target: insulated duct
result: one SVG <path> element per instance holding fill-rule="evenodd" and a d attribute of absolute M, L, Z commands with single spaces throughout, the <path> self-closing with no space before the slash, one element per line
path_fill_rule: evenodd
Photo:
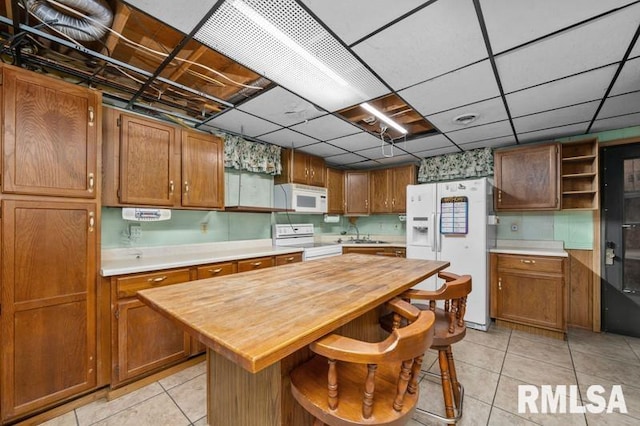
<path fill-rule="evenodd" d="M 103 37 L 107 30 L 105 27 L 110 27 L 113 19 L 113 14 L 106 2 L 102 0 L 56 0 L 57 3 L 67 6 L 72 9 L 78 11 L 80 17 L 71 16 L 70 14 L 65 13 L 51 5 L 47 0 L 26 0 L 27 10 L 44 22 L 48 23 L 53 26 L 59 31 L 77 41 L 94 41 Z"/>

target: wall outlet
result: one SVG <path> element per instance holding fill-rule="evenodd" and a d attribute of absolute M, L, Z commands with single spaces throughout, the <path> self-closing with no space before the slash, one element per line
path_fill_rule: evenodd
<path fill-rule="evenodd" d="M 132 240 L 136 241 L 140 239 L 142 235 L 142 229 L 140 224 L 130 224 L 129 227 L 129 236 L 130 240 Z"/>

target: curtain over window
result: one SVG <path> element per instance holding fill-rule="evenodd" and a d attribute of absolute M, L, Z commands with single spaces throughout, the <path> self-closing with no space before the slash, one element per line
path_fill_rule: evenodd
<path fill-rule="evenodd" d="M 491 148 L 483 148 L 459 153 L 455 153 L 434 157 L 426 158 L 421 161 L 418 176 L 418 182 L 422 183 L 489 176 L 493 175 L 494 171 L 493 157 Z"/>
<path fill-rule="evenodd" d="M 282 170 L 281 159 L 281 147 L 275 145 L 265 144 L 248 141 L 239 136 L 225 134 L 225 145 L 224 149 L 225 163 L 225 168 L 230 168 L 274 175 L 280 175 Z"/>

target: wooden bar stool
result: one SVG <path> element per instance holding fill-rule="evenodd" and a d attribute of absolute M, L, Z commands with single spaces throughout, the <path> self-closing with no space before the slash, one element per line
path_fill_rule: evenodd
<path fill-rule="evenodd" d="M 436 320 L 434 337 L 431 348 L 437 350 L 441 374 L 439 376 L 441 380 L 445 409 L 445 416 L 440 415 L 417 408 L 417 411 L 448 423 L 455 423 L 462 418 L 464 389 L 458 380 L 451 345 L 463 339 L 466 334 L 466 326 L 464 320 L 467 296 L 472 290 L 471 276 L 467 275 L 460 276 L 449 272 L 443 271 L 438 274 L 439 278 L 444 279 L 445 283 L 437 291 L 428 291 L 416 289 L 410 289 L 400 296 L 406 300 L 420 300 L 429 302 L 425 304 L 417 303 L 413 305 L 424 311 L 431 311 L 435 313 Z M 381 319 L 381 325 L 386 331 L 391 331 L 402 324 L 403 320 L 393 312 Z M 441 301 L 441 307 L 436 304 Z"/>
<path fill-rule="evenodd" d="M 396 298 L 386 304 L 394 313 L 405 319 L 406 327 L 397 327 L 383 342 L 369 343 L 334 334 L 326 336 L 311 344 L 310 349 L 317 354 L 309 361 L 291 371 L 291 384 L 292 394 L 302 407 L 314 417 L 314 426 L 328 425 L 333 426 L 356 425 L 404 425 L 409 421 L 417 405 L 419 389 L 418 383 L 424 352 L 432 345 L 435 316 L 431 311 L 422 311 L 403 300 Z"/>

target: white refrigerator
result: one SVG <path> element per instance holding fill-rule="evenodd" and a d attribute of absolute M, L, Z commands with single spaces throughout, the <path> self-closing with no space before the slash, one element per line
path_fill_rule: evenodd
<path fill-rule="evenodd" d="M 487 178 L 414 185 L 407 186 L 407 203 L 406 230 L 407 258 L 450 261 L 450 266 L 447 270 L 461 275 L 468 274 L 472 276 L 472 291 L 468 297 L 465 318 L 468 327 L 486 331 L 490 326 L 489 309 L 489 248 L 495 247 L 495 217 L 492 210 L 492 184 Z M 443 281 L 433 277 L 415 286 L 427 290 L 434 290 L 441 285 Z"/>

